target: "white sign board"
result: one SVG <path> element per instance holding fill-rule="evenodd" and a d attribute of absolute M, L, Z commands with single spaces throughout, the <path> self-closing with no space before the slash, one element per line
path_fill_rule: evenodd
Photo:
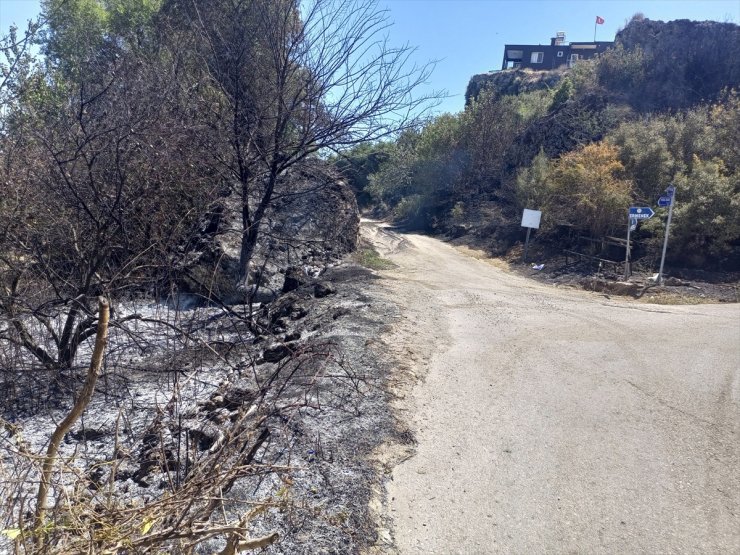
<path fill-rule="evenodd" d="M 541 217 L 541 211 L 526 209 L 524 209 L 522 219 L 521 226 L 529 228 L 539 229 Z"/>

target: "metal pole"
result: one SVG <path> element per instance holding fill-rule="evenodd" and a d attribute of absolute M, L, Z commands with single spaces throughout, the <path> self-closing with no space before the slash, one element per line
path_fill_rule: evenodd
<path fill-rule="evenodd" d="M 666 225 L 664 241 L 660 266 L 658 276 L 657 284 L 662 284 L 663 280 L 663 274 L 664 264 L 668 241 L 670 224 L 671 224 L 673 206 L 675 202 L 675 185 L 673 191 L 671 195 L 671 201 L 669 206 L 669 210 L 668 217 Z"/>
<path fill-rule="evenodd" d="M 527 258 L 528 246 L 530 237 L 530 233 L 532 228 L 528 227 L 526 236 L 524 252 L 523 258 L 524 262 L 527 262 Z"/>
<path fill-rule="evenodd" d="M 631 233 L 632 221 L 629 214 L 629 209 L 628 211 L 628 228 L 627 237 L 626 252 L 624 274 L 624 280 L 628 280 L 631 274 L 630 261 L 630 237 Z"/>

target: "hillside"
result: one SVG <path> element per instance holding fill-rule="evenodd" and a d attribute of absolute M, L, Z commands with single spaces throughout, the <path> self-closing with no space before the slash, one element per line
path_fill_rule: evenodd
<path fill-rule="evenodd" d="M 517 253 L 523 237 L 519 223 L 522 207 L 542 210 L 543 224 L 535 234 L 538 260 L 554 260 L 557 267 L 566 265 L 560 254 L 566 249 L 583 255 L 583 261 L 603 259 L 617 268 L 625 256 L 626 213 L 629 206 L 654 206 L 657 216 L 641 224 L 633 234 L 633 259 L 646 275 L 657 271 L 668 209 L 657 207 L 657 199 L 671 183 L 678 188 L 666 264 L 671 270 L 740 271 L 740 160 L 739 141 L 740 101 L 735 87 L 740 81 L 740 27 L 731 23 L 676 21 L 652 21 L 637 15 L 617 34 L 615 46 L 593 60 L 580 61 L 574 68 L 551 71 L 508 70 L 473 76 L 467 88 L 467 106 L 461 114 L 441 116 L 421 129 L 403 134 L 394 145 L 382 144 L 385 163 L 362 179 L 361 194 L 372 197 L 374 210 L 408 226 L 466 241 L 497 255 Z M 588 264 L 578 271 L 590 273 Z"/>
<path fill-rule="evenodd" d="M 468 83 L 465 94 L 466 106 L 478 97 L 483 90 L 493 91 L 500 95 L 515 95 L 533 91 L 550 89 L 557 85 L 567 70 L 544 71 L 524 70 L 507 70 L 474 75 Z"/>
<path fill-rule="evenodd" d="M 618 32 L 615 38 L 615 48 L 633 52 L 639 56 L 626 62 L 633 67 L 603 67 L 599 80 L 606 88 L 626 94 L 631 104 L 643 110 L 672 110 L 686 108 L 700 102 L 716 99 L 718 91 L 740 84 L 740 27 L 735 24 L 710 21 L 696 22 L 685 20 L 663 22 L 635 16 L 625 28 Z M 554 88 L 568 71 L 564 68 L 556 71 L 511 70 L 495 71 L 472 76 L 466 90 L 466 104 L 477 97 L 485 88 L 502 95 L 518 95 L 537 90 Z M 627 77 L 630 72 L 642 73 L 642 80 L 638 85 Z"/>

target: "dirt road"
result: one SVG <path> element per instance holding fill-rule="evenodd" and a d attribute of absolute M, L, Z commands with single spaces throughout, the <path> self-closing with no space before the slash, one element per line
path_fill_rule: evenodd
<path fill-rule="evenodd" d="M 405 312 L 388 341 L 411 352 L 415 371 L 424 377 L 397 406 L 400 417 L 408 421 L 418 440 L 416 454 L 395 468 L 389 485 L 387 510 L 394 521 L 393 534 L 400 553 L 740 553 L 740 305 L 660 306 L 544 286 L 511 274 L 431 238 L 414 235 L 400 237 L 366 221 L 363 232 L 397 268 L 383 272 L 387 286 Z"/>

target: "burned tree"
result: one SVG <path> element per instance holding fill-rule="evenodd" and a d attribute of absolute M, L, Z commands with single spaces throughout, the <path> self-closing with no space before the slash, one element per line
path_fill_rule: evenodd
<path fill-rule="evenodd" d="M 6 134 L 0 138 L 0 185 L 4 192 L 0 215 L 0 339 L 21 347 L 39 365 L 57 370 L 71 368 L 80 345 L 96 332 L 95 298 L 102 293 L 118 299 L 126 291 L 149 291 L 168 276 L 178 252 L 186 245 L 208 200 L 208 177 L 189 156 L 188 141 L 168 103 L 166 90 L 154 78 L 155 68 L 144 66 L 141 61 L 121 54 L 98 60 L 74 82 L 41 73 L 26 80 L 19 106 L 8 117 Z"/>
<path fill-rule="evenodd" d="M 198 84 L 203 104 L 209 107 L 204 114 L 222 142 L 211 146 L 210 153 L 222 173 L 239 195 L 241 213 L 240 282 L 245 285 L 266 213 L 286 182 L 286 173 L 321 153 L 388 136 L 416 124 L 432 97 L 415 95 L 416 88 L 428 77 L 430 66 L 417 67 L 410 64 L 410 47 L 391 48 L 383 34 L 389 24 L 385 14 L 371 1 L 323 0 L 301 3 L 294 0 L 256 0 L 245 2 L 191 0 L 171 0 L 163 10 L 168 14 L 172 35 L 181 38 L 183 29 L 190 34 L 195 59 L 189 66 L 197 72 L 190 78 Z"/>

